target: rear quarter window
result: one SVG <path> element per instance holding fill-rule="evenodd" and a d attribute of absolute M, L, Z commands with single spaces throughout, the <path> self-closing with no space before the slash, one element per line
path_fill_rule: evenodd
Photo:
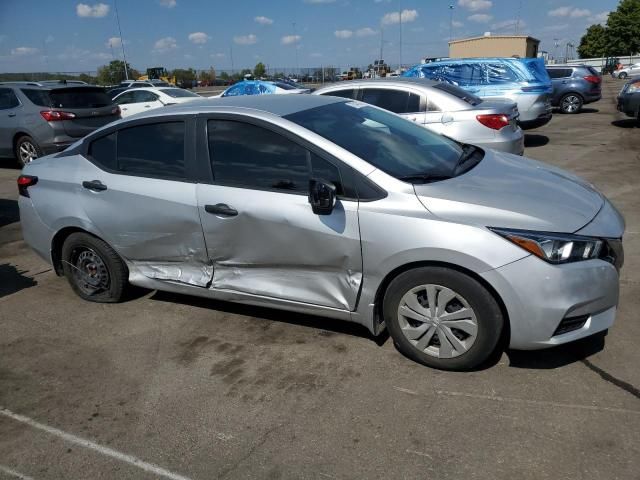
<path fill-rule="evenodd" d="M 21 89 L 22 93 L 34 104 L 40 106 L 47 107 L 51 107 L 51 100 L 47 91 L 42 90 L 30 89 Z"/>

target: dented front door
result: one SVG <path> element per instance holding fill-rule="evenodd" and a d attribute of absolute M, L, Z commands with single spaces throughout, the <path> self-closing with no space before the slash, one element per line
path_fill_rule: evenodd
<path fill-rule="evenodd" d="M 362 276 L 362 263 L 358 219 L 358 201 L 338 200 L 331 215 L 314 215 L 306 195 L 225 186 L 200 184 L 198 188 L 198 201 L 208 253 L 214 269 L 212 287 L 299 302 L 348 310 L 354 310 Z"/>

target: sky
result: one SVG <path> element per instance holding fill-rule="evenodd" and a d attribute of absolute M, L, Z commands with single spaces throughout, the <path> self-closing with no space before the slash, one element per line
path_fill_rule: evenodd
<path fill-rule="evenodd" d="M 415 64 L 425 57 L 447 56 L 451 24 L 454 38 L 482 35 L 485 31 L 495 34 L 514 34 L 519 17 L 519 32 L 541 39 L 540 49 L 553 53 L 569 42 L 577 43 L 589 24 L 605 22 L 608 11 L 616 8 L 619 0 L 255 0 L 120 0 L 117 4 L 127 61 L 141 72 L 152 66 L 205 69 L 212 66 L 218 70 L 251 67 L 260 61 L 275 69 L 299 67 L 337 66 L 344 70 L 351 66 L 365 66 L 379 57 L 382 44 L 384 60 L 391 64 Z M 0 0 L 0 72 L 90 72 L 114 59 L 123 59 L 122 45 L 113 0 L 74 0 Z"/>

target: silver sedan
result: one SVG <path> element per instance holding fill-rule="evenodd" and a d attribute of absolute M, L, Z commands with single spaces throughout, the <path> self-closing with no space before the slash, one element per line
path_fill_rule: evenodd
<path fill-rule="evenodd" d="M 263 95 L 207 100 L 159 109 L 108 125 L 57 155 L 40 158 L 26 166 L 18 180 L 20 216 L 25 241 L 63 276 L 82 299 L 95 302 L 122 301 L 128 284 L 149 288 L 319 315 L 360 323 L 378 336 L 386 327 L 401 351 L 418 362 L 441 369 L 470 369 L 482 363 L 505 340 L 512 348 L 533 349 L 562 344 L 606 330 L 613 324 L 617 307 L 624 221 L 610 202 L 586 182 L 559 169 L 513 155 L 460 144 L 381 109 L 353 100 L 311 95 Z"/>
<path fill-rule="evenodd" d="M 387 79 L 371 80 L 362 80 L 343 82 L 316 90 L 313 94 L 337 96 L 359 100 L 393 112 L 424 126 L 430 130 L 447 136 L 461 142 L 520 155 L 524 153 L 524 135 L 518 124 L 519 113 L 516 103 L 508 99 L 498 99 L 484 100 L 453 85 L 421 78 L 410 78 L 396 77 Z"/>

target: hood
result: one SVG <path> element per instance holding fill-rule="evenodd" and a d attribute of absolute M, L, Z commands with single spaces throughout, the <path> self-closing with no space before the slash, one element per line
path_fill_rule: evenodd
<path fill-rule="evenodd" d="M 481 162 L 469 171 L 458 177 L 434 183 L 414 186 L 415 192 L 425 207 L 435 215 L 443 219 L 468 224 L 496 227 L 554 232 L 574 233 L 592 220 L 603 206 L 604 198 L 589 183 L 563 170 L 523 157 L 487 150 Z"/>

